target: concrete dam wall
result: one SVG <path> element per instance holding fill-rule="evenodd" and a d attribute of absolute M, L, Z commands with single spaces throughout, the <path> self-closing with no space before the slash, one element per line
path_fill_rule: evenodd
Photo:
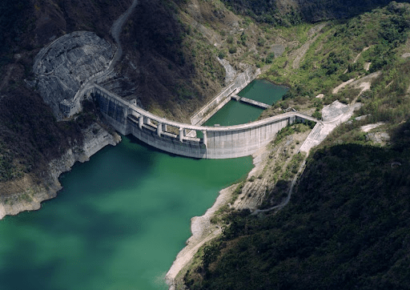
<path fill-rule="evenodd" d="M 251 155 L 274 139 L 277 133 L 283 128 L 297 121 L 301 121 L 308 120 L 318 122 L 317 120 L 309 116 L 303 115 L 297 112 L 290 112 L 259 121 L 241 125 L 222 127 L 210 127 L 190 125 L 172 121 L 154 115 L 124 100 L 112 93 L 97 85 L 96 85 L 87 93 L 92 94 L 98 104 L 101 111 L 113 127 L 123 135 L 131 134 L 141 141 L 156 148 L 172 154 L 195 158 L 219 159 L 236 158 Z M 202 138 L 190 137 L 193 135 L 187 133 L 192 131 L 201 132 L 203 136 Z"/>

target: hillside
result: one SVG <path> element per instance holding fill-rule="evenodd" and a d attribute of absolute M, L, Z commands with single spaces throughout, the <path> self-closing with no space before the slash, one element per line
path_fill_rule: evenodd
<path fill-rule="evenodd" d="M 255 215 L 243 205 L 257 203 L 259 208 L 268 208 L 283 203 L 298 167 L 290 166 L 299 155 L 281 148 L 293 140 L 300 130 L 292 126 L 283 131 L 265 156 L 282 156 L 290 163 L 288 167 L 267 166 L 238 186 L 234 194 L 237 199 L 235 207 L 225 206 L 214 220 L 223 230 L 223 235 L 201 248 L 180 279 L 191 289 L 408 289 L 410 276 L 406 264 L 409 258 L 408 231 L 409 153 L 408 149 L 410 64 L 405 52 L 409 51 L 409 5 L 392 3 L 386 7 L 367 12 L 343 22 L 329 22 L 318 37 L 313 37 L 308 45 L 296 49 L 301 55 L 292 50 L 274 59 L 270 69 L 266 70 L 264 76 L 275 82 L 291 84 L 290 92 L 272 109 L 265 111 L 264 116 L 273 115 L 286 108 L 292 107 L 322 118 L 322 107 L 331 104 L 336 100 L 348 105 L 357 100 L 360 107 L 349 121 L 336 129 L 310 155 L 288 204 L 281 209 Z M 370 90 L 363 91 L 361 85 L 368 80 Z M 264 180 L 270 180 L 271 184 L 265 188 Z M 309 43 L 309 34 L 305 38 Z"/>
<path fill-rule="evenodd" d="M 321 119 L 323 107 L 337 100 L 344 104 L 359 104 L 351 120 L 337 128 L 310 156 L 289 204 L 281 210 L 253 216 L 246 208 L 247 202 L 263 209 L 282 203 L 304 157 L 296 150 L 311 128 L 300 124 L 284 129 L 268 151 L 275 147 L 282 150 L 263 155 L 265 159 L 281 156 L 256 175 L 237 186 L 233 198 L 241 201 L 241 208 L 225 206 L 212 221 L 215 227 L 223 228 L 223 235 L 200 249 L 192 264 L 185 268 L 181 278 L 188 289 L 408 289 L 410 284 L 408 267 L 410 245 L 408 232 L 409 186 L 410 48 L 410 9 L 408 4 L 384 0 L 339 1 L 323 0 L 231 1 L 227 0 L 140 0 L 135 10 L 124 26 L 121 37 L 124 52 L 115 69 L 115 76 L 101 84 L 126 99 L 137 99 L 144 108 L 163 117 L 188 122 L 189 116 L 223 88 L 231 77 L 216 58 L 224 59 L 238 73 L 250 66 L 262 68 L 262 78 L 291 87 L 284 99 L 263 113 L 263 118 L 294 109 Z M 112 24 L 131 4 L 131 0 L 73 0 L 17 1 L 5 0 L 0 5 L 0 71 L 3 77 L 0 82 L 0 204 L 13 199 L 20 201 L 22 192 L 29 201 L 34 188 L 53 190 L 51 166 L 66 168 L 66 154 L 81 155 L 82 145 L 92 133 L 102 131 L 115 135 L 103 122 L 94 103 L 84 103 L 84 112 L 67 121 L 57 122 L 52 110 L 45 104 L 36 87 L 27 85 L 36 78 L 32 70 L 34 58 L 41 49 L 60 36 L 81 30 L 94 32 L 108 43 L 114 44 L 110 31 Z M 291 150 L 285 151 L 288 138 L 292 139 Z M 365 132 L 362 126 L 370 126 L 370 131 Z M 370 90 L 362 90 L 363 83 Z"/>
<path fill-rule="evenodd" d="M 158 114 L 184 120 L 223 87 L 225 72 L 214 56 L 225 57 L 239 71 L 245 65 L 269 66 L 274 56 L 280 56 L 286 48 L 288 53 L 296 49 L 298 42 L 304 43 L 303 35 L 310 26 L 299 29 L 284 30 L 279 26 L 270 29 L 237 16 L 216 1 L 192 1 L 140 1 L 137 8 L 124 28 L 121 38 L 125 49 L 123 60 L 116 68 L 118 77 L 104 84 L 110 89 L 127 98 L 139 98 L 144 107 Z M 0 85 L 0 107 L 1 181 L 16 180 L 29 172 L 38 177 L 50 160 L 58 157 L 74 144 L 81 144 L 83 136 L 80 132 L 91 120 L 81 124 L 73 122 L 57 124 L 35 90 L 26 87 L 24 80 L 33 79 L 32 68 L 33 58 L 41 48 L 61 35 L 80 30 L 93 31 L 109 42 L 113 42 L 109 32 L 112 23 L 131 4 L 129 0 L 118 1 L 114 6 L 106 1 L 8 1 L 1 3 L 1 35 L 3 43 L 0 53 L 0 70 L 4 77 Z M 314 9 L 328 14 L 335 7 L 327 4 Z M 253 8 L 260 12 L 262 2 L 254 2 Z M 33 105 L 20 108 L 21 100 L 25 100 Z M 308 9 L 309 3 L 299 3 L 299 8 Z M 237 8 L 246 7 L 246 2 L 237 2 Z M 39 131 L 45 135 L 38 139 Z M 367 9 L 367 5 L 356 8 Z M 48 130 L 41 130 L 45 125 Z"/>
<path fill-rule="evenodd" d="M 46 183 L 50 162 L 59 158 L 69 150 L 82 146 L 85 130 L 94 122 L 98 122 L 104 127 L 92 105 L 86 107 L 90 110 L 68 122 L 58 123 L 49 107 L 45 105 L 36 88 L 27 85 L 26 80 L 31 81 L 35 78 L 32 69 L 34 57 L 44 46 L 62 35 L 81 30 L 92 31 L 110 43 L 115 43 L 110 34 L 111 25 L 131 4 L 130 0 L 118 1 L 114 5 L 108 1 L 53 1 L 5 1 L 0 6 L 1 37 L 3 42 L 0 53 L 0 70 L 3 76 L 0 87 L 0 196 L 12 195 L 29 189 L 33 186 Z M 122 39 L 125 54 L 115 69 L 118 77 L 103 85 L 125 97 L 139 98 L 144 107 L 159 114 L 179 120 L 186 120 L 190 114 L 220 89 L 224 79 L 224 70 L 213 55 L 207 40 L 198 33 L 194 36 L 186 38 L 188 26 L 178 21 L 179 7 L 170 0 L 166 5 L 160 1 L 140 1 L 134 14 L 124 28 Z M 195 41 L 202 48 L 197 57 L 191 55 L 190 45 Z"/>
<path fill-rule="evenodd" d="M 227 222 L 231 225 L 225 229 L 221 238 L 203 249 L 203 266 L 190 272 L 184 277 L 189 289 L 403 289 L 407 289 L 410 282 L 410 273 L 408 267 L 410 245 L 409 240 L 409 211 L 410 173 L 408 143 L 408 137 L 403 140 L 401 134 L 409 129 L 409 123 L 405 123 L 392 141 L 397 144 L 388 149 L 353 144 L 339 145 L 317 151 L 310 159 L 290 204 L 278 213 L 261 217 L 251 216 L 246 212 L 238 212 L 230 215 Z"/>
<path fill-rule="evenodd" d="M 234 11 L 251 17 L 261 22 L 279 25 L 288 26 L 298 24 L 305 22 L 316 22 L 335 19 L 341 20 L 356 16 L 364 12 L 370 11 L 375 8 L 385 6 L 392 1 L 386 0 L 370 0 L 348 1 L 324 0 L 315 0 L 311 1 L 299 0 L 282 0 L 266 1 L 262 0 L 244 1 L 222 0 L 226 3 L 231 6 Z M 400 2 L 409 2 L 407 1 L 397 1 Z"/>

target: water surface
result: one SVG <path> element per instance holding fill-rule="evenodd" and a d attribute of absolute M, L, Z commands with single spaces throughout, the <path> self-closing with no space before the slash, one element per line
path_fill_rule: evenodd
<path fill-rule="evenodd" d="M 271 105 L 275 103 L 280 100 L 284 94 L 288 91 L 288 87 L 276 85 L 266 80 L 254 80 L 237 95 L 258 101 L 266 104 Z"/>
<path fill-rule="evenodd" d="M 178 253 L 184 246 L 190 235 L 190 219 L 194 216 L 201 215 L 214 203 L 219 191 L 246 175 L 252 167 L 251 157 L 226 160 L 197 160 L 172 156 L 142 145 L 128 138 L 124 139 L 118 146 L 104 149 L 91 158 L 90 162 L 74 166 L 73 170 L 63 176 L 61 180 L 64 187 L 56 199 L 43 203 L 41 211 L 23 213 L 0 221 L 0 290 L 7 290 L 129 290 L 147 290 L 166 289 L 164 277 Z"/>
<path fill-rule="evenodd" d="M 255 121 L 262 113 L 263 109 L 244 103 L 243 103 L 234 100 L 230 101 L 206 122 L 202 125 L 207 126 L 214 126 L 214 124 L 218 124 L 221 126 L 230 126 L 243 124 Z M 265 80 L 254 80 L 237 95 L 265 103 L 270 105 L 281 99 L 288 89 L 283 86 L 279 86 Z"/>
<path fill-rule="evenodd" d="M 202 126 L 213 126 L 218 123 L 221 126 L 230 126 L 243 124 L 254 121 L 260 116 L 263 111 L 263 109 L 256 107 L 243 103 L 237 101 L 231 100 L 225 105 L 215 114 L 207 121 Z"/>
<path fill-rule="evenodd" d="M 0 221 L 0 290 L 148 290 L 167 289 L 164 280 L 165 274 L 190 235 L 190 219 L 194 216 L 202 215 L 214 202 L 220 190 L 246 176 L 252 167 L 252 157 L 223 160 L 197 160 L 169 155 L 141 144 L 130 138 L 125 138 L 118 146 L 103 149 L 84 164 L 78 164 L 60 179 L 64 187 L 56 199 L 43 203 L 41 211 L 27 212 Z M 205 124 L 209 126 L 241 124 L 256 120 L 263 110 L 242 103 L 231 101 Z M 279 99 L 287 89 L 257 79 L 241 92 L 241 96 L 269 103 Z M 263 89 L 269 91 L 269 97 L 278 94 L 276 99 L 261 99 Z"/>

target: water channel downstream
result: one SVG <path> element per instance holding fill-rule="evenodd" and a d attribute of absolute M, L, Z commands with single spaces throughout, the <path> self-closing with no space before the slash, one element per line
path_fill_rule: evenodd
<path fill-rule="evenodd" d="M 245 177 L 252 167 L 252 157 L 224 160 L 197 160 L 173 156 L 150 148 L 131 138 L 125 137 L 118 146 L 104 149 L 91 158 L 90 162 L 75 165 L 72 171 L 62 176 L 61 181 L 64 187 L 56 199 L 44 203 L 40 211 L 23 213 L 0 221 L 0 290 L 56 290 L 96 290 L 127 289 L 146 290 L 167 289 L 164 280 L 165 274 L 190 235 L 190 218 L 201 215 L 212 205 L 221 189 Z M 252 112 L 248 114 L 244 107 L 240 112 L 226 114 L 222 109 L 218 114 L 224 114 L 225 118 L 216 116 L 218 124 L 224 125 L 232 120 L 233 116 L 240 115 L 255 120 L 262 111 L 255 112 L 252 107 L 244 105 Z M 246 97 L 253 98 L 247 92 Z"/>

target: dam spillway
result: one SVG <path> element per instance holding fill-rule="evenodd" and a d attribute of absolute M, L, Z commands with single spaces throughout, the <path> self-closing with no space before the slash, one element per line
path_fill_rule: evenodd
<path fill-rule="evenodd" d="M 198 126 L 176 122 L 159 117 L 144 110 L 101 87 L 93 84 L 89 91 L 99 106 L 100 110 L 110 124 L 119 132 L 124 135 L 131 134 L 141 141 L 151 146 L 166 152 L 187 157 L 211 159 L 221 159 L 236 158 L 251 155 L 274 139 L 276 135 L 281 129 L 298 121 L 310 121 L 319 122 L 315 118 L 296 112 L 291 112 L 275 116 L 262 120 L 240 125 L 221 127 Z M 197 132 L 201 132 L 202 138 L 197 138 Z"/>

